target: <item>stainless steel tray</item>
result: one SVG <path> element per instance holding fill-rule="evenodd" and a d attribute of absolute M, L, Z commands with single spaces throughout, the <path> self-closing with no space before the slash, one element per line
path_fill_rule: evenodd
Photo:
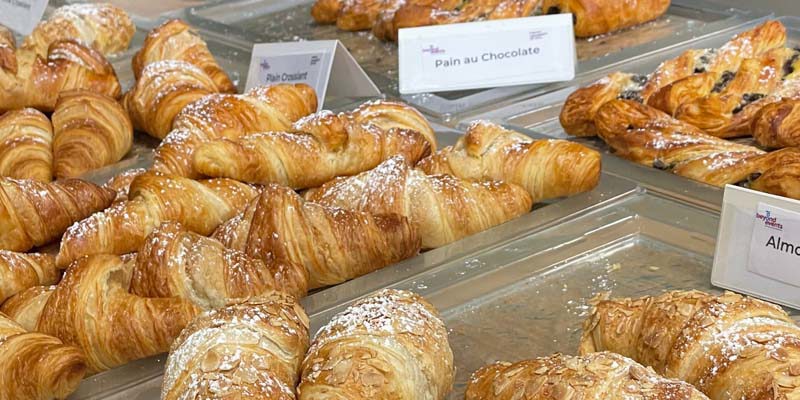
<path fill-rule="evenodd" d="M 234 36 L 252 42 L 263 42 L 338 39 L 352 52 L 356 59 L 384 93 L 390 96 L 398 96 L 397 49 L 395 44 L 382 42 L 367 32 L 343 32 L 334 27 L 314 24 L 309 13 L 310 3 L 306 1 L 240 0 L 192 8 L 188 13 L 193 24 L 209 31 L 216 32 L 228 38 Z M 665 16 L 655 21 L 620 32 L 587 39 L 579 39 L 577 43 L 579 77 L 626 60 L 639 58 L 666 48 L 717 32 L 740 26 L 748 21 L 764 17 L 765 13 L 730 8 L 702 0 L 673 0 L 673 4 Z M 567 85 L 566 83 L 401 96 L 406 100 L 445 122 L 454 123 L 463 115 L 485 107 L 491 108 L 548 92 Z"/>

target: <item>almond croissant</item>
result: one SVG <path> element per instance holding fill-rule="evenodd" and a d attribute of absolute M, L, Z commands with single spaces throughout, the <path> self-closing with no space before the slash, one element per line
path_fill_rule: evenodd
<path fill-rule="evenodd" d="M 45 305 L 37 325 L 37 331 L 52 335 L 80 348 L 86 356 L 91 374 L 116 367 L 135 360 L 167 352 L 172 342 L 199 311 L 190 301 L 178 298 L 144 298 L 128 293 L 134 260 L 125 261 L 119 257 L 111 255 L 95 255 L 82 258 L 68 269 L 63 280 L 59 283 Z"/>
<path fill-rule="evenodd" d="M 56 268 L 54 257 L 48 254 L 29 253 L 31 254 L 18 253 L 5 250 L 0 250 L 0 304 L 16 294 L 34 286 L 55 284 L 60 279 L 60 271 Z"/>
<path fill-rule="evenodd" d="M 127 49 L 134 35 L 136 28 L 130 17 L 123 9 L 107 3 L 99 4 L 75 4 L 59 7 L 52 13 L 48 19 L 39 23 L 28 37 L 24 39 L 21 48 L 31 50 L 44 57 L 51 43 L 65 39 L 74 39 L 106 55 L 122 52 Z"/>
<path fill-rule="evenodd" d="M 630 359 L 614 353 L 606 352 L 599 352 L 576 357 L 559 354 L 515 363 L 500 362 L 481 368 L 472 375 L 466 390 L 465 400 L 510 400 L 514 399 L 537 400 L 547 400 L 557 398 L 578 400 L 601 399 L 631 399 L 654 400 L 664 399 L 679 400 L 709 400 L 706 396 L 690 385 L 681 381 L 663 378 L 650 368 L 645 367 Z"/>
<path fill-rule="evenodd" d="M 32 108 L 13 110 L 0 115 L 0 176 L 22 179 L 31 179 L 43 182 L 51 182 L 53 174 L 53 130 L 50 120 L 42 113 Z"/>
<path fill-rule="evenodd" d="M 505 129 L 495 124 L 484 121 L 478 121 L 471 124 L 464 136 L 460 137 L 455 146 L 448 147 L 421 161 L 418 166 L 428 174 L 448 174 L 464 179 L 491 180 L 503 181 L 519 185 L 526 189 L 535 203 L 544 200 L 572 195 L 588 191 L 597 186 L 600 177 L 601 159 L 598 152 L 576 143 L 560 140 L 534 140 L 520 133 Z"/>
<path fill-rule="evenodd" d="M 299 379 L 300 366 L 309 344 L 309 323 L 307 315 L 293 297 L 278 292 L 274 292 L 248 301 L 205 313 L 197 318 L 185 329 L 174 343 L 166 364 L 161 400 L 235 398 L 258 400 L 295 400 L 295 387 Z"/>
<path fill-rule="evenodd" d="M 419 231 L 423 248 L 435 248 L 503 223 L 530 211 L 533 203 L 531 197 L 522 187 L 512 184 L 491 181 L 481 182 L 465 180 L 448 175 L 426 175 L 421 171 L 413 168 L 400 156 L 395 156 L 373 169 L 351 177 L 336 179 L 316 189 L 309 190 L 305 195 L 308 200 L 327 206 L 345 208 L 379 214 L 396 214 L 406 216 Z"/>
<path fill-rule="evenodd" d="M 245 136 L 235 140 L 224 139 L 212 141 L 199 146 L 194 154 L 194 166 L 201 174 L 213 177 L 226 177 L 252 183 L 264 183 L 273 182 L 299 189 L 319 186 L 338 176 L 350 176 L 370 169 L 392 156 L 401 155 L 412 163 L 429 153 L 430 145 L 423 135 L 417 132 L 393 128 L 387 131 L 370 124 L 360 124 L 345 114 L 336 114 L 324 111 L 297 121 L 292 128 L 292 132 L 268 132 Z"/>
<path fill-rule="evenodd" d="M 148 33 L 143 45 L 132 60 L 132 66 L 136 80 L 142 79 L 144 69 L 150 64 L 160 61 L 169 60 L 187 62 L 202 70 L 214 83 L 215 88 L 214 92 L 229 93 L 236 93 L 236 88 L 222 68 L 218 64 L 209 50 L 205 41 L 187 24 L 183 21 L 178 19 L 169 19 Z"/>
<path fill-rule="evenodd" d="M 73 223 L 109 206 L 114 196 L 114 192 L 80 180 L 68 180 L 45 183 L 28 180 L 17 180 L 0 178 L 0 249 L 23 252 L 35 247 L 51 243 L 59 238 Z"/>
<path fill-rule="evenodd" d="M 216 227 L 243 210 L 249 200 L 256 196 L 256 190 L 248 185 L 232 180 L 218 179 L 199 181 L 173 176 L 153 174 L 145 174 L 135 178 L 130 188 L 130 200 L 118 203 L 101 213 L 97 213 L 71 226 L 62 239 L 59 253 L 57 257 L 57 265 L 63 268 L 81 256 L 93 254 L 127 254 L 138 250 L 148 235 L 163 222 L 168 221 L 180 222 L 189 230 L 204 235 L 210 235 Z"/>
<path fill-rule="evenodd" d="M 62 94 L 52 115 L 54 135 L 53 145 L 54 171 L 57 178 L 71 178 L 116 162 L 122 159 L 132 147 L 133 139 L 133 128 L 128 115 L 116 100 L 100 94 L 84 91 L 71 91 Z"/>
<path fill-rule="evenodd" d="M 4 314 L 19 324 L 27 331 L 35 331 L 38 320 L 48 299 L 56 289 L 54 284 L 49 286 L 34 286 L 22 291 L 5 301 L 0 308 L 0 313 Z"/>
<path fill-rule="evenodd" d="M 193 154 L 197 147 L 208 141 L 224 138 L 235 139 L 247 134 L 260 132 L 289 130 L 295 121 L 314 112 L 317 107 L 317 99 L 313 89 L 305 84 L 280 84 L 256 87 L 241 95 L 223 94 L 208 95 L 186 106 L 175 119 L 172 130 L 155 151 L 153 170 L 198 179 L 200 175 L 192 166 Z"/>
<path fill-rule="evenodd" d="M 599 351 L 612 351 L 631 358 L 654 369 L 665 376 L 682 380 L 692 384 L 713 400 L 734 399 L 792 399 L 800 395 L 800 329 L 780 307 L 759 300 L 730 293 L 718 296 L 695 291 L 682 292 L 669 292 L 659 296 L 634 299 L 597 299 L 592 315 L 586 320 L 580 347 L 581 355 Z"/>
<path fill-rule="evenodd" d="M 0 399 L 31 400 L 41 400 L 64 399 L 77 389 L 87 370 L 87 361 L 78 348 L 65 344 L 60 339 L 44 334 L 30 332 L 0 313 Z"/>
<path fill-rule="evenodd" d="M 190 300 L 202 309 L 220 308 L 233 300 L 251 298 L 270 291 L 283 291 L 297 298 L 306 296 L 308 284 L 308 274 L 304 266 L 285 262 L 272 262 L 268 264 L 261 260 L 248 257 L 242 252 L 225 248 L 220 242 L 185 230 L 180 224 L 167 221 L 149 235 L 143 247 L 139 250 L 131 284 L 131 293 L 146 297 L 180 297 Z"/>
<path fill-rule="evenodd" d="M 261 195 L 252 201 L 244 212 L 222 225 L 213 235 L 227 247 L 242 251 L 252 257 L 261 259 L 270 264 L 283 261 L 304 266 L 308 272 L 310 289 L 341 283 L 416 255 L 420 248 L 420 239 L 412 225 L 403 217 L 396 215 L 376 215 L 325 207 L 304 200 L 290 188 L 268 183 L 263 189 Z"/>

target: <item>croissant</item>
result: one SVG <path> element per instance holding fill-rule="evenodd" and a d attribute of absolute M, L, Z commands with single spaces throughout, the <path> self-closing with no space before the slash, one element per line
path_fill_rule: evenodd
<path fill-rule="evenodd" d="M 403 103 L 383 100 L 376 100 L 363 103 L 355 109 L 347 113 L 349 117 L 353 118 L 355 122 L 363 124 L 372 124 L 383 130 L 388 131 L 393 129 L 408 130 L 415 131 L 423 135 L 428 141 L 432 151 L 436 151 L 437 147 L 436 134 L 424 116 L 416 109 Z"/>
<path fill-rule="evenodd" d="M 243 398 L 259 400 L 293 400 L 303 358 L 309 345 L 309 321 L 306 314 L 293 297 L 275 291 L 256 299 L 205 313 L 194 320 L 181 334 L 173 345 L 166 365 L 161 400 L 228 398 Z"/>
<path fill-rule="evenodd" d="M 5 301 L 0 308 L 0 313 L 4 314 L 19 324 L 27 331 L 35 331 L 38 320 L 48 299 L 52 294 L 56 287 L 54 284 L 49 286 L 34 286 L 20 292 Z"/>
<path fill-rule="evenodd" d="M 5 250 L 0 250 L 0 303 L 1 303 L 18 293 L 35 286 L 42 285 L 50 285 L 56 283 L 60 276 L 59 271 L 55 265 L 55 260 L 53 256 L 46 254 L 38 254 L 34 253 L 30 254 L 18 253 Z"/>
<path fill-rule="evenodd" d="M 149 235 L 143 247 L 139 250 L 130 289 L 131 293 L 145 297 L 179 297 L 191 300 L 196 305 L 203 309 L 220 308 L 234 299 L 252 298 L 266 292 L 276 290 L 288 293 L 298 298 L 306 296 L 309 277 L 304 266 L 283 262 L 266 263 L 260 260 L 251 258 L 239 251 L 226 249 L 220 242 L 185 230 L 180 224 L 167 221 Z"/>
<path fill-rule="evenodd" d="M 174 129 L 166 137 L 155 151 L 153 170 L 198 179 L 201 175 L 192 167 L 193 153 L 200 144 L 211 140 L 223 138 L 235 139 L 246 134 L 270 131 L 282 131 L 289 130 L 295 121 L 315 111 L 317 107 L 317 99 L 314 90 L 305 84 L 280 84 L 276 85 L 255 87 L 243 95 L 217 94 L 210 95 L 186 106 L 176 118 L 173 125 Z"/>
<path fill-rule="evenodd" d="M 103 94 L 115 98 L 119 97 L 121 88 L 113 67 L 100 53 L 73 40 L 60 40 L 51 44 L 46 57 L 41 57 L 32 51 L 22 49 L 12 52 L 13 45 L 0 46 L 0 60 L 0 111 L 30 107 L 48 112 L 53 110 L 60 93 L 67 90 L 82 89 Z"/>
<path fill-rule="evenodd" d="M 54 171 L 57 178 L 69 178 L 79 176 L 89 171 L 114 163 L 122 159 L 132 147 L 133 139 L 133 127 L 127 114 L 118 102 L 104 95 L 85 91 L 71 91 L 61 95 L 52 115 L 54 136 L 53 145 Z"/>
<path fill-rule="evenodd" d="M 421 161 L 417 166 L 428 174 L 449 174 L 463 179 L 492 180 L 503 181 L 521 186 L 527 190 L 535 203 L 548 199 L 572 195 L 590 190 L 597 186 L 600 176 L 601 158 L 598 152 L 576 143 L 562 140 L 542 140 L 536 141 L 520 133 L 502 128 L 498 125 L 485 121 L 476 121 L 470 125 L 464 136 L 459 139 L 455 146 L 448 147 Z"/>
<path fill-rule="evenodd" d="M 95 255 L 81 258 L 70 267 L 47 301 L 37 324 L 37 331 L 52 335 L 81 349 L 86 356 L 90 373 L 96 373 L 122 365 L 131 361 L 167 352 L 171 343 L 185 326 L 200 312 L 190 301 L 179 298 L 145 298 L 128 293 L 134 260 L 125 261 L 118 256 L 108 255 Z"/>
<path fill-rule="evenodd" d="M 81 180 L 68 180 L 45 183 L 28 180 L 19 180 L 0 178 L 0 249 L 22 252 L 50 243 L 58 239 L 71 224 L 109 206 L 115 195 L 111 191 Z"/>
<path fill-rule="evenodd" d="M 373 168 L 386 159 L 399 154 L 414 163 L 429 152 L 430 145 L 423 135 L 415 131 L 393 129 L 385 131 L 372 124 L 367 125 L 357 123 L 347 115 L 322 112 L 300 120 L 293 125 L 293 133 L 281 132 L 269 132 L 245 136 L 235 140 L 223 139 L 201 144 L 194 153 L 194 168 L 204 175 L 214 177 L 225 177 L 252 183 L 264 183 L 273 182 L 299 189 L 319 186 L 338 176 L 353 175 Z"/>
<path fill-rule="evenodd" d="M 114 191 L 116 195 L 114 202 L 115 203 L 126 201 L 129 199 L 129 190 L 132 183 L 136 178 L 147 171 L 143 168 L 135 168 L 121 172 L 110 179 L 103 185 L 103 187 Z"/>
<path fill-rule="evenodd" d="M 668 377 L 680 379 L 693 385 L 712 399 L 782 399 L 795 398 L 800 392 L 800 371 L 798 367 L 800 359 L 800 330 L 783 310 L 772 304 L 731 293 L 717 296 L 695 291 L 682 292 L 669 292 L 659 296 L 634 299 L 598 300 L 592 315 L 585 323 L 580 346 L 581 355 L 599 351 L 612 351 L 631 358 Z"/>
<path fill-rule="evenodd" d="M 800 146 L 800 123 L 797 122 L 800 117 L 800 100 L 794 99 L 783 99 L 783 100 L 767 105 L 761 109 L 753 120 L 751 129 L 754 138 L 758 145 L 770 149 Z"/>
<path fill-rule="evenodd" d="M 420 239 L 412 225 L 404 218 L 397 215 L 375 215 L 321 206 L 304 200 L 291 189 L 275 184 L 268 184 L 263 189 L 261 195 L 251 202 L 244 212 L 219 227 L 213 236 L 229 248 L 242 251 L 252 257 L 262 259 L 268 264 L 282 261 L 304 266 L 308 272 L 310 289 L 337 284 L 358 277 L 413 256 L 420 250 Z"/>
<path fill-rule="evenodd" d="M 592 0 L 542 0 L 542 11 L 548 14 L 573 13 L 574 34 L 578 37 L 587 37 L 604 34 L 647 22 L 658 18 L 665 13 L 670 4 L 670 0 L 641 0 L 620 2 L 616 1 Z"/>
<path fill-rule="evenodd" d="M 301 380 L 298 390 L 299 400 L 320 399 L 420 399 L 443 400 L 452 388 L 455 374 L 452 351 L 449 344 L 446 329 L 435 308 L 422 297 L 411 292 L 395 290 L 384 290 L 357 302 L 335 317 L 317 334 L 302 364 Z"/>
<path fill-rule="evenodd" d="M 338 18 L 339 12 L 344 2 L 343 0 L 316 0 L 311 9 L 311 15 L 315 22 L 322 24 L 330 24 L 335 23 L 337 18 Z"/>
<path fill-rule="evenodd" d="M 316 189 L 309 190 L 306 194 L 306 199 L 325 206 L 346 208 L 378 214 L 396 214 L 406 216 L 412 224 L 416 226 L 422 239 L 422 248 L 436 248 L 508 221 L 530 211 L 533 203 L 531 197 L 524 188 L 517 185 L 493 181 L 480 182 L 460 179 L 449 175 L 425 175 L 422 171 L 412 168 L 401 155 L 389 159 L 372 170 L 347 178 L 338 178 Z"/>
<path fill-rule="evenodd" d="M 0 70 L 5 71 L 17 71 L 16 48 L 16 42 L 14 34 L 11 30 L 0 24 Z"/>
<path fill-rule="evenodd" d="M 77 348 L 65 344 L 57 338 L 39 333 L 29 332 L 0 313 L 0 375 L 0 398 L 5 399 L 32 400 L 42 400 L 63 399 L 76 390 L 87 369 L 86 359 Z"/>
<path fill-rule="evenodd" d="M 797 184 L 800 178 L 800 149 L 793 148 L 767 153 L 755 147 L 736 143 L 705 134 L 699 129 L 643 104 L 624 100 L 614 100 L 603 106 L 598 112 L 596 120 L 601 137 L 618 155 L 641 164 L 669 171 L 688 178 L 720 187 L 730 183 L 748 186 L 753 189 L 793 198 L 800 198 L 800 188 Z"/>
<path fill-rule="evenodd" d="M 93 254 L 127 254 L 138 250 L 144 243 L 145 238 L 164 221 L 178 221 L 188 229 L 202 235 L 210 235 L 217 226 L 239 213 L 257 193 L 255 189 L 245 184 L 233 180 L 219 179 L 199 181 L 173 176 L 154 174 L 145 174 L 135 178 L 130 188 L 130 200 L 118 203 L 101 213 L 97 213 L 71 226 L 63 236 L 56 261 L 58 266 L 65 267 L 82 256 Z"/>
<path fill-rule="evenodd" d="M 10 111 L 0 115 L 0 176 L 22 179 L 32 179 L 42 182 L 51 182 L 53 174 L 53 129 L 50 121 L 43 113 L 31 108 Z"/>
<path fill-rule="evenodd" d="M 51 43 L 65 39 L 74 39 L 106 55 L 121 52 L 127 49 L 136 30 L 134 23 L 126 12 L 122 9 L 112 4 L 76 4 L 58 7 L 47 20 L 39 23 L 28 37 L 24 39 L 21 48 L 31 50 L 44 57 Z"/>
<path fill-rule="evenodd" d="M 214 92 L 229 93 L 236 93 L 236 87 L 214 58 L 203 39 L 187 24 L 183 21 L 178 19 L 169 19 L 148 33 L 142 47 L 133 58 L 132 65 L 135 77 L 138 81 L 144 74 L 144 70 L 149 64 L 166 60 L 180 61 L 192 64 L 204 72 L 215 84 Z"/>
<path fill-rule="evenodd" d="M 597 352 L 578 357 L 559 354 L 515 363 L 500 362 L 481 368 L 472 375 L 466 390 L 465 400 L 500 400 L 523 399 L 529 400 L 566 399 L 662 399 L 707 400 L 708 398 L 692 386 L 684 382 L 663 378 L 652 369 L 620 355 L 608 352 Z"/>
<path fill-rule="evenodd" d="M 189 104 L 208 95 L 217 91 L 214 81 L 200 69 L 192 64 L 181 61 L 160 61 L 146 65 L 135 85 L 122 99 L 123 106 L 128 113 L 135 129 L 139 130 L 159 139 L 163 139 L 170 131 L 175 117 Z"/>

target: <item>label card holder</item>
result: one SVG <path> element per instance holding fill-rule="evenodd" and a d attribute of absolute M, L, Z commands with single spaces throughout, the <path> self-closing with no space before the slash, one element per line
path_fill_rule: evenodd
<path fill-rule="evenodd" d="M 344 46 L 337 40 L 327 40 L 325 41 L 310 41 L 258 44 L 254 45 L 246 86 L 247 90 L 258 85 L 286 83 L 304 83 L 314 88 L 319 100 L 319 111 L 323 108 L 324 99 L 328 96 L 335 97 L 372 97 L 380 95 L 380 91 Z"/>
<path fill-rule="evenodd" d="M 728 185 L 725 192 L 711 280 L 714 285 L 763 298 L 779 304 L 800 309 L 800 201 Z"/>
<path fill-rule="evenodd" d="M 41 19 L 48 5 L 48 0 L 0 0 L 0 23 L 21 34 L 26 35 L 30 34 Z"/>

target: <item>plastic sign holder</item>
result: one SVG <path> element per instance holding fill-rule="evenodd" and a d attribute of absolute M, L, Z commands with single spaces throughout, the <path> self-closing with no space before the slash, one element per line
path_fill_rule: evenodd
<path fill-rule="evenodd" d="M 4 25 L 9 28 L 23 35 L 29 35 L 41 19 L 48 5 L 48 0 L 0 0 L 0 24 Z"/>

